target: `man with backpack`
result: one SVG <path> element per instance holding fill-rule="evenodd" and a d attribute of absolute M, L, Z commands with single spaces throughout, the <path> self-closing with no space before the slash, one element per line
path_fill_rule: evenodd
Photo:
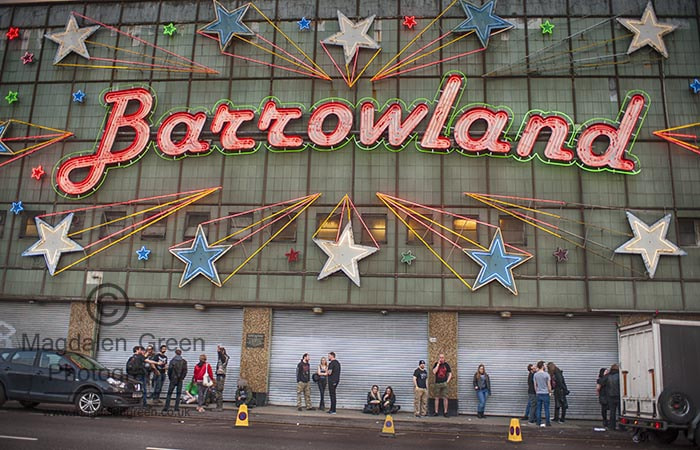
<path fill-rule="evenodd" d="M 165 412 L 169 409 L 170 401 L 173 390 L 176 390 L 176 395 L 174 411 L 179 411 L 179 405 L 181 397 L 183 382 L 187 375 L 188 370 L 187 365 L 187 361 L 181 356 L 183 351 L 179 348 L 175 350 L 176 355 L 171 359 L 167 372 L 170 383 L 168 388 L 166 401 L 162 411 Z"/>
<path fill-rule="evenodd" d="M 133 353 L 126 363 L 126 371 L 128 375 L 138 380 L 141 384 L 143 397 L 142 402 L 143 406 L 147 407 L 147 384 L 145 364 L 145 357 L 144 355 L 145 351 L 144 347 L 138 345 L 133 347 Z"/>

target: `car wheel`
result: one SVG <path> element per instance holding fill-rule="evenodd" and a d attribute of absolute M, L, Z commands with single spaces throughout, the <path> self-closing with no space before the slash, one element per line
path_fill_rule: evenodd
<path fill-rule="evenodd" d="M 684 425 L 690 422 L 695 417 L 695 407 L 689 395 L 677 389 L 667 388 L 660 394 L 658 401 L 658 407 L 663 416 L 672 423 L 679 425 Z"/>
<path fill-rule="evenodd" d="M 88 416 L 93 416 L 97 414 L 102 410 L 103 406 L 102 396 L 99 391 L 92 389 L 87 389 L 80 392 L 76 397 L 75 404 L 80 414 Z"/>
<path fill-rule="evenodd" d="M 19 403 L 24 407 L 28 409 L 32 409 L 39 405 L 39 402 L 27 401 L 20 401 Z"/>
<path fill-rule="evenodd" d="M 0 384 L 0 406 L 1 406 L 5 403 L 6 399 L 5 391 L 3 386 L 4 385 Z"/>
<path fill-rule="evenodd" d="M 678 436 L 680 430 L 676 429 L 668 429 L 663 431 L 655 430 L 650 432 L 651 437 L 654 442 L 662 444 L 670 444 L 674 442 Z"/>

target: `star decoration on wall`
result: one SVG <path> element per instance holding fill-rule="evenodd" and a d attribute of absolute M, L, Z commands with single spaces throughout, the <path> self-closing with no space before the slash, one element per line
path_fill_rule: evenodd
<path fill-rule="evenodd" d="M 187 265 L 180 280 L 179 287 L 183 287 L 198 275 L 202 275 L 208 279 L 217 286 L 221 288 L 221 283 L 219 275 L 214 264 L 221 257 L 232 248 L 232 245 L 221 245 L 209 246 L 202 226 L 198 225 L 197 231 L 192 244 L 189 248 L 173 248 L 168 251 Z"/>
<path fill-rule="evenodd" d="M 355 244 L 351 223 L 348 223 L 339 238 L 338 242 L 314 238 L 313 240 L 328 257 L 328 258 L 319 275 L 317 280 L 321 280 L 340 270 L 360 288 L 360 275 L 358 265 L 359 261 L 371 255 L 380 249 L 374 247 Z"/>
<path fill-rule="evenodd" d="M 8 104 L 11 104 L 18 101 L 18 91 L 12 91 L 10 90 L 5 98 Z"/>
<path fill-rule="evenodd" d="M 619 23 L 634 34 L 633 39 L 627 51 L 628 55 L 647 45 L 649 45 L 666 58 L 668 58 L 668 53 L 665 44 L 663 40 L 663 36 L 675 30 L 678 26 L 658 22 L 652 3 L 649 1 L 640 20 L 620 18 L 617 19 Z"/>
<path fill-rule="evenodd" d="M 699 81 L 696 77 L 691 84 L 689 86 L 693 91 L 694 94 L 696 94 L 700 93 L 700 79 Z"/>
<path fill-rule="evenodd" d="M 6 33 L 6 38 L 7 36 L 8 40 L 13 40 L 19 37 L 19 28 L 17 27 L 10 27 Z"/>
<path fill-rule="evenodd" d="M 342 46 L 343 47 L 346 64 L 350 64 L 352 60 L 359 48 L 364 48 L 377 50 L 381 47 L 375 40 L 369 37 L 367 33 L 375 18 L 375 14 L 356 23 L 347 18 L 342 12 L 337 11 L 338 20 L 341 31 L 323 40 L 322 43 L 326 44 Z"/>
<path fill-rule="evenodd" d="M 86 39 L 99 29 L 99 25 L 97 25 L 81 28 L 78 27 L 75 17 L 71 15 L 66 26 L 65 31 L 47 34 L 44 36 L 48 39 L 60 45 L 53 59 L 53 64 L 57 64 L 72 52 L 73 52 L 86 59 L 91 59 L 85 43 Z"/>
<path fill-rule="evenodd" d="M 40 166 L 34 167 L 32 168 L 32 172 L 31 177 L 37 180 L 41 180 L 41 178 L 45 175 L 45 171 L 43 169 L 42 165 L 38 165 Z"/>
<path fill-rule="evenodd" d="M 136 252 L 139 261 L 143 260 L 146 261 L 148 260 L 151 252 L 150 248 L 149 250 L 145 245 L 141 245 L 143 246 L 138 250 Z"/>
<path fill-rule="evenodd" d="M 668 231 L 671 219 L 671 214 L 668 214 L 649 227 L 645 223 L 628 211 L 626 213 L 631 228 L 635 236 L 623 244 L 615 250 L 615 253 L 636 254 L 640 254 L 643 260 L 650 278 L 653 278 L 661 255 L 674 256 L 683 256 L 687 253 L 665 238 Z"/>
<path fill-rule="evenodd" d="M 289 252 L 285 253 L 285 257 L 286 256 L 289 263 L 296 262 L 298 259 L 300 252 L 296 251 L 292 248 L 290 248 Z"/>
<path fill-rule="evenodd" d="M 416 22 L 415 16 L 404 16 L 404 18 L 403 25 L 409 29 L 411 29 L 412 30 L 417 24 L 417 20 Z"/>
<path fill-rule="evenodd" d="M 495 15 L 493 12 L 495 5 L 493 0 L 488 2 L 480 8 L 469 3 L 464 0 L 459 0 L 468 18 L 455 28 L 452 32 L 461 33 L 475 31 L 483 47 L 487 47 L 491 33 L 498 30 L 505 30 L 513 28 L 513 24 Z"/>
<path fill-rule="evenodd" d="M 24 66 L 28 64 L 33 63 L 34 54 L 27 51 L 26 51 L 24 55 L 20 57 L 21 60 Z"/>
<path fill-rule="evenodd" d="M 513 294 L 518 295 L 512 270 L 528 260 L 533 256 L 508 253 L 506 252 L 500 228 L 498 228 L 491 243 L 488 251 L 463 249 L 464 253 L 482 267 L 471 290 L 476 290 L 492 281 L 496 280 Z"/>
<path fill-rule="evenodd" d="M 412 254 L 411 250 L 408 251 L 403 253 L 401 253 L 401 258 L 400 262 L 409 265 L 411 265 L 414 260 L 416 259 L 416 256 Z"/>
<path fill-rule="evenodd" d="M 163 26 L 163 34 L 171 37 L 176 33 L 177 29 L 172 22 Z"/>
<path fill-rule="evenodd" d="M 68 234 L 74 214 L 70 213 L 54 227 L 48 224 L 40 218 L 35 217 L 36 228 L 39 235 L 39 240 L 22 253 L 22 256 L 44 256 L 49 273 L 53 276 L 60 258 L 63 253 L 69 253 L 83 250 L 83 247 L 68 237 Z"/>
<path fill-rule="evenodd" d="M 24 209 L 23 202 L 20 200 L 16 202 L 12 202 L 11 206 L 10 211 L 16 215 L 20 214 Z"/>
<path fill-rule="evenodd" d="M 0 155 L 5 154 L 5 155 L 9 155 L 14 154 L 13 150 L 3 142 L 3 137 L 8 128 L 9 122 L 2 122 L 4 123 L 0 123 Z"/>
<path fill-rule="evenodd" d="M 540 24 L 541 31 L 543 35 L 546 34 L 553 34 L 553 30 L 555 26 L 556 25 L 552 24 L 548 19 L 544 23 Z"/>
<path fill-rule="evenodd" d="M 299 31 L 308 30 L 310 30 L 311 21 L 307 19 L 305 18 L 307 17 L 302 17 L 297 23 L 299 27 Z"/>
<path fill-rule="evenodd" d="M 230 12 L 218 2 L 213 0 L 216 15 L 216 19 L 199 30 L 201 33 L 214 34 L 218 35 L 220 48 L 223 53 L 235 35 L 252 36 L 256 34 L 246 25 L 242 21 L 251 3 L 248 3 Z"/>
<path fill-rule="evenodd" d="M 82 90 L 78 90 L 77 92 L 72 93 L 72 101 L 74 102 L 83 103 L 86 95 Z"/>
<path fill-rule="evenodd" d="M 553 253 L 552 255 L 556 258 L 558 263 L 564 262 L 568 261 L 568 253 L 569 253 L 568 249 L 565 249 L 558 247 L 557 248 Z"/>

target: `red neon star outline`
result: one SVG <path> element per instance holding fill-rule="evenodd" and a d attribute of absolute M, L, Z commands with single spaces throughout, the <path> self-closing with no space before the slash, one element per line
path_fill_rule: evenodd
<path fill-rule="evenodd" d="M 6 32 L 6 36 L 9 40 L 13 40 L 19 37 L 19 31 L 20 31 L 18 27 L 10 27 L 8 31 Z"/>
<path fill-rule="evenodd" d="M 300 253 L 299 251 L 296 251 L 292 248 L 290 248 L 290 251 L 284 254 L 287 258 L 289 263 L 294 262 L 296 262 Z"/>
<path fill-rule="evenodd" d="M 45 171 L 43 169 L 42 165 L 38 165 L 40 166 L 34 167 L 33 166 L 32 171 L 31 178 L 38 180 L 39 180 L 45 175 Z"/>
<path fill-rule="evenodd" d="M 418 25 L 417 24 L 417 20 L 416 22 L 415 16 L 404 16 L 404 18 L 403 25 L 412 30 L 414 26 Z"/>

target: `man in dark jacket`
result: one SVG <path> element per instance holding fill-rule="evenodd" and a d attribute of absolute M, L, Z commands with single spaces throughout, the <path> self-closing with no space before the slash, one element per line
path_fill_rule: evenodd
<path fill-rule="evenodd" d="M 297 388 L 297 408 L 300 412 L 302 410 L 301 403 L 301 395 L 303 391 L 306 407 L 307 411 L 315 409 L 312 405 L 311 400 L 311 393 L 309 381 L 310 381 L 310 373 L 309 356 L 306 352 L 302 357 L 301 361 L 298 363 L 296 372 Z"/>
<path fill-rule="evenodd" d="M 569 393 L 563 374 L 563 371 L 552 362 L 549 362 L 547 366 L 548 372 L 550 374 L 555 403 L 554 416 L 554 421 L 560 423 L 564 423 L 566 418 L 566 411 L 568 408 L 568 403 L 566 397 Z"/>
<path fill-rule="evenodd" d="M 615 431 L 617 427 L 617 415 L 619 414 L 620 400 L 620 388 L 619 367 L 617 364 L 613 364 L 610 369 L 609 373 L 604 378 L 603 384 L 604 383 L 608 400 L 608 406 L 610 413 L 610 415 L 608 423 L 611 430 Z"/>
<path fill-rule="evenodd" d="M 337 386 L 340 382 L 341 366 L 339 362 L 336 358 L 336 354 L 333 352 L 328 353 L 329 364 L 327 373 L 328 375 L 328 385 L 329 393 L 331 401 L 331 405 L 328 414 L 336 414 L 336 392 Z"/>
<path fill-rule="evenodd" d="M 142 403 L 145 408 L 147 405 L 147 381 L 145 363 L 145 355 L 144 357 L 145 350 L 142 346 L 138 345 L 133 347 L 133 353 L 126 363 L 126 371 L 128 375 L 136 379 L 140 382 L 143 396 Z"/>
<path fill-rule="evenodd" d="M 532 364 L 528 364 L 527 368 L 528 374 L 527 380 L 528 390 L 528 403 L 526 407 L 525 413 L 522 419 L 527 420 L 531 423 L 535 423 L 535 412 L 537 397 L 534 385 L 534 380 L 533 378 L 536 371 L 536 367 Z"/>
<path fill-rule="evenodd" d="M 186 360 L 181 356 L 182 352 L 179 348 L 175 350 L 176 355 L 170 362 L 167 372 L 170 383 L 168 388 L 166 401 L 162 411 L 164 412 L 169 409 L 170 401 L 173 390 L 176 390 L 176 395 L 174 411 L 179 411 L 179 405 L 181 397 L 183 382 L 187 375 L 188 369 Z"/>

